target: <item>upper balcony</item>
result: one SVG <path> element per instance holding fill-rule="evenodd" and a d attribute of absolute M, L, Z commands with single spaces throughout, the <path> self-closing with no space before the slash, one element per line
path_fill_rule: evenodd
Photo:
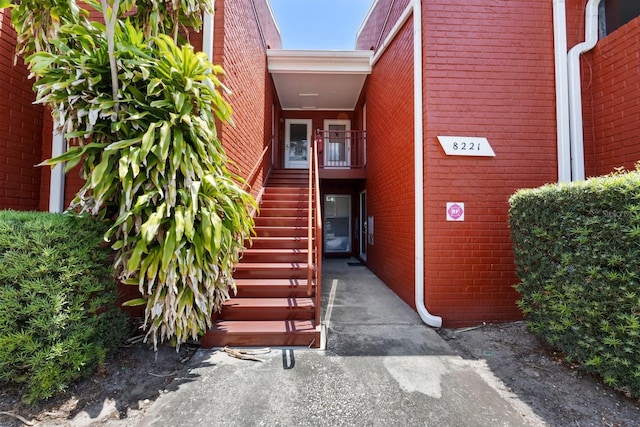
<path fill-rule="evenodd" d="M 318 148 L 319 166 L 319 179 L 366 179 L 366 131 L 338 130 L 327 130 L 317 129 L 315 136 L 314 141 Z"/>

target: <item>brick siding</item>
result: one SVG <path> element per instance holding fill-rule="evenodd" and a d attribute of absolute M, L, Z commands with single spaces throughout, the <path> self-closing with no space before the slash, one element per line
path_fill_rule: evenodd
<path fill-rule="evenodd" d="M 514 301 L 518 298 L 513 286 L 518 280 L 515 274 L 508 225 L 508 198 L 518 188 L 533 187 L 557 180 L 552 2 L 532 1 L 430 1 L 423 12 L 425 49 L 424 79 L 425 95 L 425 135 L 424 142 L 426 199 L 426 301 L 435 301 L 431 306 L 434 313 L 443 316 L 445 323 L 458 325 L 480 321 L 504 321 L 521 317 Z M 496 154 L 494 158 L 446 156 L 435 139 L 439 135 L 479 136 L 488 138 Z M 465 222 L 446 222 L 446 202 L 465 202 Z"/>
<path fill-rule="evenodd" d="M 608 174 L 620 166 L 633 171 L 636 162 L 640 161 L 640 67 L 640 17 L 638 17 L 599 41 L 593 51 L 585 55 L 582 68 L 583 76 L 583 107 L 585 118 L 585 165 L 587 176 Z"/>
<path fill-rule="evenodd" d="M 367 85 L 366 103 L 367 113 L 367 214 L 374 217 L 374 244 L 367 247 L 367 266 L 406 302 L 413 306 L 414 278 L 414 198 L 413 167 L 414 163 L 413 148 L 413 63 L 412 20 L 410 19 L 374 68 Z"/>
<path fill-rule="evenodd" d="M 444 318 L 445 326 L 458 326 L 485 321 L 502 321 L 520 318 L 513 286 L 517 281 L 508 229 L 508 198 L 517 188 L 538 186 L 557 179 L 555 130 L 552 2 L 526 1 L 430 1 L 423 2 L 424 111 L 425 207 L 425 302 L 430 311 Z M 375 242 L 368 252 L 368 265 L 407 302 L 413 305 L 413 242 L 412 69 L 411 18 L 375 67 L 367 88 L 368 140 L 368 185 L 369 213 L 375 215 Z M 495 158 L 446 156 L 436 140 L 438 135 L 487 137 L 496 153 Z M 446 222 L 446 202 L 464 202 L 465 222 Z"/>
<path fill-rule="evenodd" d="M 222 65 L 227 75 L 223 80 L 225 84 L 232 92 L 228 99 L 233 109 L 234 126 L 227 124 L 220 126 L 219 133 L 227 154 L 237 165 L 231 169 L 245 179 L 259 159 L 264 147 L 271 142 L 271 117 L 272 105 L 275 101 L 273 84 L 267 70 L 266 54 L 252 4 L 255 1 L 256 9 L 264 33 L 271 16 L 263 0 L 227 0 L 221 8 L 218 0 L 216 11 L 214 61 Z M 269 165 L 265 166 L 255 178 L 254 194 L 258 191 Z"/>
<path fill-rule="evenodd" d="M 33 81 L 28 79 L 28 71 L 20 58 L 14 66 L 15 44 L 16 36 L 10 22 L 9 11 L 0 9 L 0 78 L 3 84 L 0 88 L 0 126 L 3 130 L 0 140 L 0 209 L 37 210 L 40 187 L 40 168 L 35 167 L 41 160 L 41 149 L 42 107 L 33 105 L 35 98 L 32 88 Z"/>
<path fill-rule="evenodd" d="M 364 50 L 376 50 L 383 42 L 404 10 L 410 2 L 410 0 L 379 0 L 375 5 L 374 9 L 370 11 L 367 22 L 363 27 L 359 35 L 356 43 L 357 49 Z"/>

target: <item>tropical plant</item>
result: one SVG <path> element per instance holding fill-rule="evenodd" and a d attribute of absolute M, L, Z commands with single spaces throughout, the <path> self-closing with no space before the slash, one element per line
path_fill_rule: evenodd
<path fill-rule="evenodd" d="M 107 24 L 85 21 L 61 25 L 49 50 L 35 52 L 26 59 L 31 71 L 36 77 L 37 102 L 51 106 L 58 126 L 73 143 L 66 153 L 43 163 L 49 166 L 65 162 L 67 171 L 80 163 L 85 182 L 70 207 L 79 212 L 114 221 L 106 235 L 117 252 L 115 265 L 122 282 L 139 287 L 141 298 L 128 301 L 128 305 L 145 304 L 145 327 L 154 344 L 169 338 L 177 345 L 204 332 L 211 324 L 211 313 L 220 308 L 233 286 L 232 271 L 253 228 L 250 212 L 255 206 L 254 200 L 241 188 L 242 180 L 227 169 L 228 160 L 216 133 L 215 120 L 230 121 L 231 108 L 220 93 L 222 68 L 211 64 L 204 53 L 196 53 L 189 44 L 178 48 L 173 37 L 156 33 L 170 28 L 176 38 L 175 26 L 164 21 L 163 7 L 190 13 L 182 22 L 194 24 L 201 10 L 210 10 L 210 1 L 115 1 L 111 9 L 102 4 L 91 3 L 103 12 Z M 114 20 L 115 11 L 128 16 L 126 20 Z M 133 22 L 150 24 L 138 29 Z M 139 15 L 131 8 L 138 3 Z"/>

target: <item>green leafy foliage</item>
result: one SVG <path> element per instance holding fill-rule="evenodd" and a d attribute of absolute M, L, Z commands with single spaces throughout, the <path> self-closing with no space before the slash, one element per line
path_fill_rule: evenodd
<path fill-rule="evenodd" d="M 49 397 L 96 368 L 105 358 L 129 333 L 125 318 L 116 305 L 116 287 L 111 263 L 112 251 L 101 241 L 107 226 L 89 218 L 70 215 L 26 212 L 0 211 L 0 383 L 22 387 L 24 401 L 31 403 Z"/>
<path fill-rule="evenodd" d="M 250 212 L 256 203 L 241 187 L 242 180 L 227 170 L 228 159 L 216 134 L 215 119 L 230 120 L 231 109 L 218 90 L 221 84 L 217 76 L 223 70 L 209 63 L 205 54 L 195 52 L 191 46 L 177 47 L 169 36 L 148 37 L 129 22 L 121 22 L 115 29 L 115 58 L 118 65 L 118 87 L 117 102 L 111 97 L 110 67 L 103 24 L 94 23 L 89 27 L 67 26 L 60 29 L 56 46 L 58 53 L 38 52 L 27 59 L 38 79 L 36 85 L 38 102 L 52 106 L 58 123 L 77 144 L 60 157 L 44 162 L 51 165 L 66 161 L 67 170 L 80 163 L 85 183 L 71 206 L 78 212 L 115 221 L 107 234 L 117 252 L 115 265 L 122 281 L 139 287 L 142 298 L 129 303 L 146 305 L 145 326 L 154 343 L 167 339 L 179 344 L 190 338 L 195 339 L 211 325 L 211 315 L 229 296 L 229 289 L 233 286 L 232 271 L 253 228 Z"/>
<path fill-rule="evenodd" d="M 156 36 L 160 34 L 166 34 L 171 35 L 177 41 L 178 31 L 182 29 L 186 32 L 190 28 L 199 30 L 202 24 L 201 19 L 202 13 L 208 13 L 213 14 L 213 0 L 123 0 L 122 11 L 132 16 L 132 24 L 136 27 L 142 29 L 145 36 Z M 134 10 L 134 6 L 136 6 L 135 13 L 131 15 L 130 11 Z"/>
<path fill-rule="evenodd" d="M 128 16 L 134 26 L 141 29 L 146 36 L 156 36 L 160 34 L 171 34 L 176 42 L 179 30 L 186 32 L 190 29 L 199 30 L 202 24 L 202 13 L 213 13 L 213 0 L 116 0 L 112 6 L 105 0 L 1 0 L 0 8 L 11 8 L 12 23 L 18 34 L 16 51 L 18 55 L 30 55 L 37 52 L 51 52 L 55 50 L 54 45 L 59 29 L 68 23 L 86 27 L 90 25 L 88 19 L 89 15 L 88 10 L 92 8 L 108 15 L 109 5 L 117 8 L 117 16 Z"/>
<path fill-rule="evenodd" d="M 28 55 L 40 51 L 51 51 L 51 41 L 55 40 L 59 29 L 66 24 L 77 24 L 87 22 L 88 12 L 78 6 L 75 1 L 65 0 L 15 0 L 0 2 L 0 8 L 11 8 L 11 17 L 12 23 L 17 33 L 17 41 L 16 54 L 21 55 Z"/>
<path fill-rule="evenodd" d="M 640 232 L 640 171 L 626 173 L 618 173 L 577 183 L 545 186 L 537 189 L 519 191 L 511 197 L 510 222 L 518 275 L 522 281 L 516 286 L 521 295 L 519 306 L 527 317 L 530 328 L 554 346 L 562 350 L 571 361 L 581 363 L 588 369 L 601 375 L 607 384 L 640 397 L 640 377 L 637 373 L 640 365 Z"/>

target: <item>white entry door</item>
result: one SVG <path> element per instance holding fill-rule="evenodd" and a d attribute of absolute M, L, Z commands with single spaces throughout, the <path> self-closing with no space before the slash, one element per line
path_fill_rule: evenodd
<path fill-rule="evenodd" d="M 292 169 L 306 169 L 309 167 L 310 153 L 310 144 L 312 132 L 312 119 L 286 119 L 285 124 L 285 168 Z"/>
<path fill-rule="evenodd" d="M 349 168 L 351 161 L 351 144 L 349 131 L 351 126 L 350 120 L 324 120 L 325 137 L 324 144 L 324 167 Z"/>

